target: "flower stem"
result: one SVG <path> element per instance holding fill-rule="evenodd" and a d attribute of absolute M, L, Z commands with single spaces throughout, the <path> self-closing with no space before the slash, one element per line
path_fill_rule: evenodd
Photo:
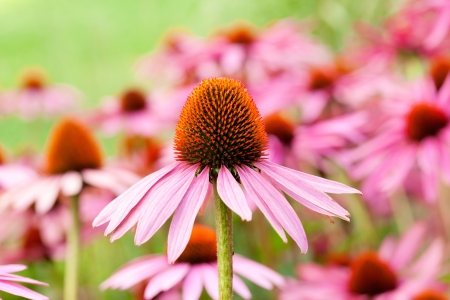
<path fill-rule="evenodd" d="M 219 288 L 219 300 L 233 300 L 233 291 L 232 287 L 233 271 L 232 259 L 233 253 L 233 237 L 232 216 L 232 212 L 223 202 L 218 194 L 216 181 L 214 184 L 215 214 L 216 231 L 217 237 L 217 258 L 218 266 Z"/>
<path fill-rule="evenodd" d="M 67 240 L 66 263 L 65 267 L 64 290 L 64 300 L 77 300 L 78 298 L 77 291 L 78 293 L 78 273 L 79 259 L 80 237 L 79 204 L 78 196 L 72 196 L 71 199 L 71 207 L 72 225 L 69 230 L 67 234 Z"/>

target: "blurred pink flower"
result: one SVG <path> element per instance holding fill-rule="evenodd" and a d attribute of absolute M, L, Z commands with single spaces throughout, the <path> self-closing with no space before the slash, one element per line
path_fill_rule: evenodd
<path fill-rule="evenodd" d="M 154 98 L 150 95 L 147 96 L 141 91 L 135 88 L 124 91 L 119 98 L 112 97 L 105 100 L 101 108 L 90 117 L 89 122 L 99 127 L 104 134 L 111 136 L 123 132 L 127 135 L 151 136 L 156 134 L 169 125 L 172 126 L 175 122 L 174 120 L 182 107 L 174 107 L 175 111 L 171 113 L 170 108 L 175 106 L 165 105 L 159 101 L 150 101 Z"/>
<path fill-rule="evenodd" d="M 444 255 L 444 242 L 439 239 L 434 240 L 428 248 L 421 255 L 417 256 L 423 243 L 426 232 L 426 225 L 419 223 L 412 227 L 397 241 L 391 237 L 387 237 L 383 242 L 378 252 L 368 251 L 362 252 L 353 259 L 348 267 L 344 266 L 322 266 L 312 263 L 300 265 L 297 271 L 300 281 L 291 281 L 282 292 L 280 300 L 315 300 L 331 299 L 342 300 L 361 300 L 369 298 L 377 300 L 411 299 L 423 292 L 440 286 L 437 282 L 442 266 Z"/>
<path fill-rule="evenodd" d="M 71 86 L 62 84 L 54 85 L 48 84 L 42 72 L 35 70 L 31 70 L 24 74 L 22 79 L 22 83 L 20 87 L 6 92 L 0 93 L 0 115 L 4 115 L 16 112 L 23 118 L 27 119 L 31 119 L 42 116 L 47 117 L 56 116 L 70 111 L 74 109 L 80 100 L 81 96 L 80 92 Z"/>
<path fill-rule="evenodd" d="M 25 210 L 34 203 L 37 214 L 43 214 L 51 210 L 60 195 L 65 196 L 72 196 L 80 194 L 84 184 L 109 190 L 116 194 L 120 194 L 140 178 L 126 169 L 103 166 L 101 151 L 94 137 L 88 128 L 82 123 L 75 119 L 66 118 L 55 126 L 48 142 L 45 165 L 43 169 L 43 174 L 31 181 L 8 190 L 0 195 L 0 208 L 4 210 L 9 207 L 19 210 Z"/>
<path fill-rule="evenodd" d="M 389 196 L 400 187 L 406 187 L 413 176 L 418 176 L 423 198 L 430 203 L 435 201 L 438 193 L 438 185 L 441 179 L 446 183 L 450 184 L 450 126 L 449 122 L 450 79 L 447 80 L 441 89 L 437 91 L 431 79 L 426 79 L 415 83 L 410 87 L 382 104 L 382 112 L 385 118 L 383 124 L 372 129 L 371 133 L 373 137 L 356 148 L 344 154 L 345 160 L 349 162 L 350 175 L 356 179 L 363 179 L 362 190 L 366 199 L 375 207 L 379 206 L 381 200 L 380 195 Z"/>
<path fill-rule="evenodd" d="M 396 59 L 397 55 L 402 53 L 415 54 L 422 56 L 431 56 L 437 53 L 447 50 L 450 45 L 450 3 L 446 0 L 411 0 L 403 8 L 387 21 L 386 25 L 383 31 L 381 32 L 367 24 L 359 23 L 357 28 L 361 31 L 362 35 L 370 41 L 371 45 L 368 50 L 373 55 L 379 55 L 389 61 Z"/>
<path fill-rule="evenodd" d="M 173 265 L 167 263 L 167 255 L 149 255 L 134 260 L 127 264 L 100 285 L 101 289 L 108 288 L 126 290 L 143 281 L 148 280 L 144 293 L 143 299 L 151 299 L 163 297 L 166 292 L 170 292 L 173 296 L 166 299 L 181 299 L 174 290 L 182 289 L 182 299 L 196 300 L 200 298 L 204 286 L 211 299 L 218 300 L 218 282 L 216 236 L 215 231 L 203 225 L 195 224 L 192 229 L 188 244 L 181 255 Z M 284 282 L 284 278 L 274 271 L 260 264 L 234 253 L 233 260 L 233 290 L 244 299 L 251 299 L 251 293 L 245 284 L 237 275 L 241 276 L 269 291 L 274 286 L 281 286 Z"/>
<path fill-rule="evenodd" d="M 149 240 L 160 227 L 174 214 L 169 232 L 168 253 L 169 262 L 174 262 L 185 248 L 196 216 L 204 201 L 212 181 L 216 181 L 218 193 L 224 203 L 244 220 L 250 221 L 253 215 L 246 201 L 254 202 L 263 213 L 283 240 L 287 241 L 284 230 L 293 238 L 303 252 L 307 251 L 308 245 L 303 227 L 297 215 L 284 196 L 281 190 L 308 208 L 329 218 L 333 216 L 348 220 L 348 212 L 329 197 L 326 193 L 359 193 L 359 191 L 339 183 L 286 168 L 268 161 L 264 159 L 267 140 L 265 129 L 258 111 L 252 99 L 240 82 L 225 78 L 214 78 L 203 81 L 190 95 L 181 113 L 174 140 L 177 161 L 162 169 L 149 175 L 134 185 L 108 205 L 96 218 L 93 225 L 98 226 L 109 222 L 105 235 L 111 234 L 111 241 L 116 240 L 137 224 L 135 243 L 139 245 Z"/>
<path fill-rule="evenodd" d="M 17 275 L 12 273 L 21 271 L 26 269 L 26 266 L 22 265 L 11 265 L 0 265 L 0 290 L 5 292 L 11 294 L 29 299 L 36 300 L 48 300 L 49 298 L 20 285 L 14 282 L 40 285 L 44 286 L 48 286 L 48 284 L 38 281 Z"/>

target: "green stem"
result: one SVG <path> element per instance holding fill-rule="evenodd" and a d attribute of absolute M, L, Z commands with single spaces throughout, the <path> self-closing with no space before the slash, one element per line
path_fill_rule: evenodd
<path fill-rule="evenodd" d="M 78 196 L 72 196 L 71 199 L 71 209 L 72 225 L 67 234 L 67 240 L 66 263 L 65 267 L 64 290 L 64 300 L 78 300 L 78 272 L 79 260 L 80 238 L 79 204 Z"/>
<path fill-rule="evenodd" d="M 232 257 L 233 255 L 233 237 L 232 216 L 232 212 L 223 202 L 218 194 L 216 181 L 214 184 L 215 212 L 217 241 L 217 258 L 218 266 L 219 288 L 219 300 L 233 300 L 233 294 L 232 283 L 233 273 Z"/>

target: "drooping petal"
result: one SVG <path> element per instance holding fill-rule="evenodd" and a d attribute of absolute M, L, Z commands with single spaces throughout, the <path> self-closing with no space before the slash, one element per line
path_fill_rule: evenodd
<path fill-rule="evenodd" d="M 238 168 L 238 172 L 244 187 L 244 193 L 247 199 L 249 199 L 254 202 L 264 215 L 267 219 L 271 225 L 284 242 L 287 243 L 287 239 L 283 227 L 274 215 L 263 199 L 255 192 L 250 183 L 245 172 L 242 168 Z"/>
<path fill-rule="evenodd" d="M 195 177 L 195 173 L 198 168 L 196 164 L 187 169 L 176 173 L 165 183 L 155 185 L 144 198 L 142 201 L 146 204 L 142 209 L 142 214 L 138 223 L 135 238 L 135 243 L 139 245 L 145 242 L 152 237 L 154 233 L 158 230 L 173 213 L 180 203 Z"/>
<path fill-rule="evenodd" d="M 199 300 L 203 289 L 202 272 L 198 266 L 194 265 L 193 265 L 184 280 L 182 288 L 182 300 Z"/>
<path fill-rule="evenodd" d="M 25 287 L 15 283 L 11 282 L 0 280 L 0 290 L 4 291 L 11 294 L 23 297 L 28 299 L 39 300 L 48 300 L 49 298 L 31 290 Z"/>
<path fill-rule="evenodd" d="M 26 269 L 28 268 L 24 265 L 18 264 L 10 264 L 6 265 L 0 265 L 0 274 L 5 273 L 9 273 L 18 272 Z"/>
<path fill-rule="evenodd" d="M 110 221 L 111 231 L 120 224 L 120 223 L 134 206 L 135 206 L 156 182 L 175 168 L 181 164 L 176 162 L 145 177 L 138 182 L 106 206 L 95 219 L 92 226 L 96 227 Z"/>
<path fill-rule="evenodd" d="M 217 265 L 215 264 L 203 264 L 199 266 L 201 271 L 202 271 L 204 285 L 207 292 L 210 297 L 214 300 L 218 300 L 219 296 L 219 285 L 218 276 Z"/>
<path fill-rule="evenodd" d="M 46 179 L 45 191 L 36 195 L 36 204 L 35 209 L 38 214 L 44 214 L 52 208 L 56 201 L 58 197 L 60 191 L 61 185 L 61 180 L 62 176 L 56 176 L 52 176 Z"/>
<path fill-rule="evenodd" d="M 275 164 L 269 161 L 260 162 L 255 164 L 258 166 L 265 166 L 278 173 L 282 176 L 295 177 L 300 179 L 312 185 L 316 188 L 323 192 L 336 194 L 349 193 L 354 193 L 361 194 L 361 192 L 356 189 L 347 186 L 341 183 L 330 180 L 325 179 L 320 177 L 308 174 L 302 172 L 287 168 L 283 166 Z"/>
<path fill-rule="evenodd" d="M 219 171 L 217 182 L 217 187 L 218 193 L 224 203 L 244 220 L 251 221 L 252 214 L 249 208 L 243 192 L 241 188 L 238 183 L 233 176 L 226 167 L 222 166 Z"/>
<path fill-rule="evenodd" d="M 190 268 L 190 264 L 186 264 L 178 264 L 171 266 L 166 270 L 159 274 L 153 277 L 149 282 L 145 289 L 144 296 L 147 299 L 151 299 L 155 297 L 158 293 L 166 291 L 170 289 L 180 282 L 184 278 L 188 272 Z"/>
<path fill-rule="evenodd" d="M 264 163 L 258 163 L 257 166 L 261 168 L 266 174 L 280 186 L 283 191 L 295 200 L 301 203 L 305 200 L 318 207 L 345 220 L 349 220 L 348 218 L 349 212 L 344 209 L 329 196 L 326 194 L 314 188 L 314 186 L 296 177 L 298 171 L 287 169 L 283 170 L 279 168 L 273 167 Z"/>
<path fill-rule="evenodd" d="M 250 291 L 243 281 L 236 275 L 234 275 L 233 278 L 233 290 L 244 299 L 249 299 L 251 298 L 251 294 Z"/>
<path fill-rule="evenodd" d="M 398 242 L 392 255 L 389 259 L 390 263 L 394 269 L 399 270 L 409 263 L 414 257 L 422 244 L 425 237 L 426 229 L 426 225 L 423 223 L 417 223 L 406 232 Z"/>
<path fill-rule="evenodd" d="M 251 184 L 245 188 L 252 188 L 255 194 L 259 195 L 261 198 L 267 205 L 278 221 L 298 245 L 302 251 L 302 253 L 306 253 L 308 246 L 305 232 L 299 219 L 292 207 L 281 193 L 277 189 L 273 187 L 271 183 L 264 179 L 262 175 L 254 171 L 247 166 L 243 166 L 244 172 L 247 176 L 247 180 Z"/>
<path fill-rule="evenodd" d="M 126 290 L 142 281 L 143 281 L 168 268 L 169 266 L 165 257 L 161 256 L 149 255 L 134 260 L 128 263 L 116 272 L 110 277 L 101 284 L 99 289 L 104 290 L 108 288 Z"/>
<path fill-rule="evenodd" d="M 73 196 L 79 194 L 81 190 L 83 185 L 82 178 L 79 172 L 67 172 L 62 176 L 61 181 L 61 193 L 67 196 Z"/>
<path fill-rule="evenodd" d="M 264 288 L 269 290 L 273 288 L 273 283 L 277 286 L 282 286 L 285 282 L 284 278 L 278 273 L 263 265 L 239 255 L 235 254 L 233 257 L 233 271 L 237 273 L 258 285 Z"/>
<path fill-rule="evenodd" d="M 169 231 L 168 242 L 168 259 L 169 263 L 173 263 L 181 254 L 185 248 L 189 240 L 194 222 L 198 212 L 204 201 L 209 187 L 209 169 L 205 168 L 193 181 L 180 203 L 173 216 Z"/>

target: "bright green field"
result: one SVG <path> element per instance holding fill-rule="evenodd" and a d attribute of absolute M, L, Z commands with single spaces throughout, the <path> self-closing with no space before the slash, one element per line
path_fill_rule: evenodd
<path fill-rule="evenodd" d="M 353 23 L 357 18 L 376 23 L 392 9 L 387 7 L 388 0 L 370 1 L 342 0 L 253 0 L 249 1 L 233 0 L 224 1 L 174 0 L 155 1 L 83 0 L 72 1 L 54 0 L 0 0 L 0 90 L 14 87 L 21 71 L 30 66 L 39 66 L 46 70 L 54 82 L 69 83 L 80 89 L 85 96 L 84 108 L 94 107 L 103 96 L 114 94 L 130 84 L 147 84 L 136 81 L 132 71 L 133 65 L 137 59 L 155 48 L 162 34 L 172 27 L 181 27 L 203 36 L 207 35 L 219 26 L 226 25 L 236 20 L 247 20 L 261 26 L 275 20 L 288 17 L 303 19 L 314 28 L 314 34 L 335 49 L 341 49 L 348 39 L 354 34 Z M 131 299 L 127 292 L 99 292 L 97 286 L 122 264 L 142 254 L 164 251 L 167 231 L 161 230 L 150 243 L 139 248 L 134 247 L 131 234 L 110 245 L 106 238 L 101 238 L 83 252 L 81 281 L 83 285 L 83 299 Z M 250 256 L 255 259 L 269 263 L 273 255 L 281 255 L 281 264 L 271 266 L 286 274 L 293 274 L 293 261 L 306 260 L 307 256 L 301 257 L 291 242 L 285 246 L 265 221 L 261 220 L 245 225 L 236 219 L 236 252 Z M 0 142 L 11 153 L 30 146 L 37 150 L 42 150 L 52 120 L 36 121 L 26 124 L 13 116 L 0 120 Z M 59 299 L 62 285 L 62 264 L 57 264 L 53 272 L 50 263 L 41 263 L 31 267 L 28 276 L 51 283 L 51 288 L 43 288 L 39 290 L 53 299 Z M 255 299 L 270 299 L 270 294 L 249 284 Z M 362 213 L 357 213 L 352 221 L 352 226 L 360 225 L 354 236 L 361 237 L 365 227 L 358 220 Z M 115 139 L 103 139 L 106 152 L 113 156 L 115 149 Z M 307 223 L 306 229 L 311 239 L 322 222 Z M 269 243 L 273 253 L 269 254 L 261 249 L 267 249 L 265 243 Z M 336 221 L 337 228 L 345 229 L 343 223 Z M 13 299 L 6 296 L 0 295 L 4 299 Z"/>

